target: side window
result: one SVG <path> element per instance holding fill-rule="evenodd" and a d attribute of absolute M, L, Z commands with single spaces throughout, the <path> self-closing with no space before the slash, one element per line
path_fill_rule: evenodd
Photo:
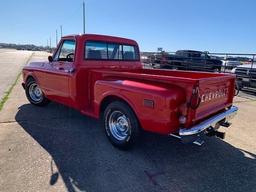
<path fill-rule="evenodd" d="M 108 59 L 113 60 L 122 60 L 122 46 L 118 44 L 108 44 Z"/>
<path fill-rule="evenodd" d="M 134 46 L 124 45 L 123 46 L 123 59 L 126 60 L 138 60 L 138 56 L 137 51 L 136 51 Z"/>
<path fill-rule="evenodd" d="M 74 60 L 75 48 L 75 41 L 73 40 L 64 40 L 61 46 L 58 50 L 54 58 L 55 61 L 65 61 L 72 62 Z"/>
<path fill-rule="evenodd" d="M 85 57 L 87 59 L 107 59 L 107 44 L 103 42 L 96 42 L 88 41 L 87 43 L 86 41 Z"/>

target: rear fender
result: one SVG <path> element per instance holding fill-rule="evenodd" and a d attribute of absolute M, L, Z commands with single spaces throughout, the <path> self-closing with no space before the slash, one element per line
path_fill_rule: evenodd
<path fill-rule="evenodd" d="M 100 111 L 102 103 L 105 98 L 113 96 L 114 97 L 124 101 L 129 104 L 132 109 L 135 113 L 140 123 L 141 127 L 145 130 L 162 134 L 168 134 L 172 132 L 177 131 L 179 126 L 178 119 L 178 107 L 183 99 L 180 98 L 186 98 L 181 96 L 182 92 L 179 88 L 175 87 L 169 88 L 144 83 L 128 80 L 120 80 L 108 81 L 100 80 L 95 83 L 94 92 L 94 103 L 96 116 L 100 116 Z"/>

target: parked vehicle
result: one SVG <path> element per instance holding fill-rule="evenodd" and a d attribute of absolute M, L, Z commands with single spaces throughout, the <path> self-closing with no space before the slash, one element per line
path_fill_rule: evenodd
<path fill-rule="evenodd" d="M 251 89 L 255 89 L 256 91 L 256 63 L 247 64 L 241 65 L 234 69 L 233 70 L 232 72 L 236 74 L 237 78 L 237 83 L 238 89 L 248 88 Z"/>
<path fill-rule="evenodd" d="M 225 58 L 222 62 L 223 67 L 226 69 L 231 69 L 235 68 L 240 65 L 242 64 L 242 62 L 236 58 L 230 57 L 226 57 L 228 58 Z"/>
<path fill-rule="evenodd" d="M 155 56 L 154 59 L 153 63 L 157 63 L 160 64 L 160 68 L 165 69 L 175 69 L 188 70 L 199 71 L 220 72 L 221 70 L 222 65 L 222 61 L 217 59 L 214 59 L 209 56 L 207 52 L 196 51 L 190 50 L 179 50 L 174 54 L 170 54 L 166 52 L 163 52 Z"/>
<path fill-rule="evenodd" d="M 232 105 L 234 95 L 235 75 L 179 71 L 143 69 L 139 55 L 139 48 L 136 42 L 128 39 L 108 36 L 87 34 L 83 35 L 67 36 L 62 38 L 54 54 L 48 58 L 49 62 L 32 62 L 23 69 L 23 85 L 27 97 L 31 104 L 38 106 L 45 106 L 51 100 L 71 107 L 86 115 L 101 119 L 106 134 L 112 144 L 122 149 L 131 146 L 137 141 L 142 130 L 178 137 L 185 142 L 195 142 L 199 145 L 203 143 L 201 136 L 205 134 L 209 136 L 216 136 L 223 138 L 224 134 L 218 131 L 219 126 L 228 127 L 230 119 L 235 115 L 238 109 Z"/>

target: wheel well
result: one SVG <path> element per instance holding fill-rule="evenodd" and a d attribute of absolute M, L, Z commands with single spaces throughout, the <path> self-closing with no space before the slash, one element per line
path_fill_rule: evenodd
<path fill-rule="evenodd" d="M 33 76 L 29 75 L 26 79 L 26 83 L 27 82 L 30 80 L 35 80 Z"/>
<path fill-rule="evenodd" d="M 119 101 L 124 103 L 128 106 L 129 106 L 132 111 L 137 119 L 138 122 L 140 127 L 141 127 L 141 124 L 137 115 L 133 108 L 128 102 L 121 98 L 117 96 L 115 96 L 111 95 L 113 96 L 108 96 L 103 99 L 100 106 L 100 118 L 102 118 L 105 110 L 107 106 L 111 103 L 115 101 Z"/>
<path fill-rule="evenodd" d="M 111 95 L 113 96 L 108 96 L 103 99 L 100 105 L 100 112 L 102 116 L 102 112 L 103 114 L 107 106 L 111 103 L 115 101 L 119 101 L 124 103 L 130 107 L 130 108 L 134 113 L 136 117 L 137 117 L 137 116 L 133 108 L 128 102 L 121 98 L 117 96 L 115 96 Z"/>
<path fill-rule="evenodd" d="M 100 107 L 100 111 L 103 112 L 104 112 L 107 106 L 111 103 L 115 101 L 119 101 L 125 103 L 132 109 L 132 107 L 128 104 L 130 103 L 128 103 L 123 99 L 119 97 L 115 96 L 108 96 L 104 98 L 101 103 Z"/>

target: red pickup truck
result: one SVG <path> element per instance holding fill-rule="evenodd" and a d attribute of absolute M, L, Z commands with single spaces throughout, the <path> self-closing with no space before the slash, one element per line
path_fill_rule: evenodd
<path fill-rule="evenodd" d="M 82 114 L 101 119 L 106 134 L 112 144 L 120 148 L 126 148 L 133 145 L 137 141 L 142 130 L 178 137 L 184 142 L 193 142 L 199 144 L 203 143 L 202 136 L 205 135 L 223 138 L 225 134 L 218 131 L 219 126 L 229 127 L 229 121 L 236 113 L 238 108 L 232 105 L 234 95 L 235 79 L 233 75 L 214 73 L 180 71 L 174 70 L 166 70 L 144 69 L 141 64 L 138 44 L 134 40 L 116 37 L 99 35 L 84 34 L 63 37 L 53 55 L 48 57 L 49 62 L 32 62 L 23 69 L 23 85 L 28 99 L 33 105 L 44 106 L 51 100 L 79 110 Z"/>

